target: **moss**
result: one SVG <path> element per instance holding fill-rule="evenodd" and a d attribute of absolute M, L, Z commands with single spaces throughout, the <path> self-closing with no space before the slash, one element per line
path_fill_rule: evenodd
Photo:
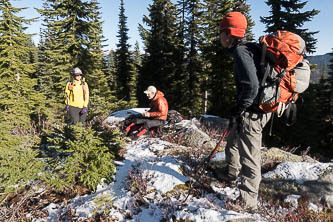
<path fill-rule="evenodd" d="M 189 187 L 185 184 L 178 184 L 180 185 L 176 185 L 174 188 L 174 189 L 178 190 L 182 189 L 180 190 L 189 190 Z"/>
<path fill-rule="evenodd" d="M 148 190 L 147 193 L 148 194 L 156 192 L 156 189 L 150 189 L 152 190 Z"/>
<path fill-rule="evenodd" d="M 317 162 L 317 161 L 309 157 L 305 156 L 301 156 L 295 155 L 291 153 L 287 152 L 277 148 L 271 148 L 267 150 L 261 152 L 262 158 L 261 156 L 262 164 L 263 165 L 272 162 Z"/>
<path fill-rule="evenodd" d="M 179 184 L 175 186 L 173 186 L 175 187 L 171 190 L 167 192 L 166 191 L 166 195 L 172 195 L 177 193 L 181 191 L 185 191 L 189 190 L 189 187 L 185 184 Z"/>

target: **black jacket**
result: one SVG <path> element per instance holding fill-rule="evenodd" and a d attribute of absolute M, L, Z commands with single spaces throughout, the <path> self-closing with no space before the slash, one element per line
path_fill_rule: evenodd
<path fill-rule="evenodd" d="M 236 85 L 237 93 L 236 102 L 237 100 L 237 109 L 246 111 L 260 112 L 258 106 L 259 80 L 261 77 L 260 65 L 261 53 L 261 49 L 257 43 L 247 42 L 241 42 L 236 45 L 230 49 L 232 53 L 234 60 L 234 76 Z"/>

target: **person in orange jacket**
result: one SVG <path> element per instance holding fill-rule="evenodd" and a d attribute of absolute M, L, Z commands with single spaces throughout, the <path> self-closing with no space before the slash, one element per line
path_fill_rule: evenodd
<path fill-rule="evenodd" d="M 148 98 L 151 102 L 150 109 L 142 114 L 144 117 L 140 117 L 133 119 L 125 129 L 127 135 L 131 136 L 138 137 L 147 133 L 150 129 L 158 127 L 164 125 L 167 119 L 168 109 L 168 103 L 162 92 L 157 90 L 155 86 L 149 86 L 144 92 Z"/>
<path fill-rule="evenodd" d="M 86 119 L 88 109 L 87 109 L 89 101 L 89 90 L 88 85 L 83 79 L 83 75 L 81 70 L 77 67 L 72 70 L 72 76 L 73 80 L 68 82 L 66 85 L 65 89 L 66 101 L 65 99 L 66 108 L 69 118 L 69 124 L 73 125 L 77 123 L 78 122 L 84 123 Z"/>

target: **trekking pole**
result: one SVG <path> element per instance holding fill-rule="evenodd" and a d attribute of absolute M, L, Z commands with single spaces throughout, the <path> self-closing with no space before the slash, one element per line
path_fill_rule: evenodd
<path fill-rule="evenodd" d="M 199 164 L 197 166 L 195 170 L 195 172 L 200 171 L 200 172 L 205 170 L 207 166 L 210 161 L 214 156 L 221 144 L 224 140 L 225 137 L 229 134 L 230 130 L 231 127 L 229 125 L 228 127 L 224 133 L 223 134 L 221 138 L 215 148 L 211 151 L 210 155 L 206 158 Z M 181 202 L 181 204 L 185 203 L 189 196 L 193 188 L 193 185 L 192 187 L 190 182 L 190 188 L 188 192 L 188 194 L 184 201 Z M 204 173 L 200 173 L 197 175 L 199 175 L 196 179 L 196 181 L 200 181 L 199 180 L 203 174 Z"/>
<path fill-rule="evenodd" d="M 224 139 L 229 133 L 230 131 L 230 127 L 228 127 L 222 136 L 219 142 L 214 149 L 207 158 L 206 160 L 207 164 L 214 156 L 217 151 L 217 150 L 220 146 Z"/>

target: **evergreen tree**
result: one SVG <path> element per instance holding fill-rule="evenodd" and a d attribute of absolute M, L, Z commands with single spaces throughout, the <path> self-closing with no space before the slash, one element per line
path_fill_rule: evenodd
<path fill-rule="evenodd" d="M 12 7 L 9 1 L 1 1 L 0 4 L 1 17 L 0 24 L 0 32 L 1 36 L 0 41 L 0 70 L 1 72 L 0 77 L 1 81 L 0 86 L 0 105 L 1 113 L 6 116 L 7 121 L 12 127 L 26 129 L 30 127 L 30 116 L 39 106 L 39 101 L 43 99 L 41 94 L 35 93 L 34 88 L 37 83 L 37 80 L 32 78 L 33 74 L 35 71 L 35 64 L 29 60 L 31 54 L 34 49 L 31 45 L 31 35 L 25 34 L 24 31 L 25 29 L 24 24 L 30 24 L 31 20 L 22 18 L 14 15 L 21 11 L 21 9 Z"/>
<path fill-rule="evenodd" d="M 99 3 L 95 0 L 90 3 L 91 5 L 87 8 L 90 12 L 89 15 L 90 19 L 89 25 L 90 27 L 87 33 L 88 39 L 91 40 L 87 43 L 87 47 L 86 54 L 82 58 L 82 64 L 78 63 L 80 67 L 86 67 L 87 76 L 87 80 L 91 91 L 90 107 L 92 111 L 90 114 L 90 118 L 100 115 L 104 114 L 108 114 L 113 111 L 117 110 L 117 100 L 114 92 L 109 87 L 107 78 L 104 72 L 104 57 L 102 48 L 102 44 L 105 40 L 102 34 L 102 26 Z"/>
<path fill-rule="evenodd" d="M 305 28 L 302 28 L 305 22 L 311 21 L 315 15 L 316 15 L 321 11 L 313 9 L 310 11 L 301 12 L 301 11 L 307 3 L 307 1 L 297 0 L 267 0 L 266 3 L 271 9 L 271 15 L 267 17 L 260 17 L 261 22 L 266 23 L 266 28 L 265 32 L 272 33 L 278 30 L 285 30 L 293 32 L 301 36 L 305 40 L 307 52 L 311 53 L 315 52 L 317 40 L 313 36 L 320 31 L 316 31 L 312 32 Z"/>
<path fill-rule="evenodd" d="M 322 116 L 321 120 L 322 126 L 320 131 L 319 132 L 321 136 L 321 140 L 320 142 L 321 148 L 321 152 L 324 156 L 333 157 L 332 153 L 333 135 L 333 49 L 332 52 L 328 54 L 331 56 L 330 62 L 328 68 L 327 79 L 321 81 L 320 89 L 322 93 L 323 97 L 320 105 Z"/>
<path fill-rule="evenodd" d="M 331 53 L 328 54 L 331 56 L 329 67 L 328 65 L 329 68 L 327 80 L 328 90 L 328 96 L 326 97 L 330 98 L 328 100 L 329 107 L 328 108 L 328 112 L 331 116 L 333 113 L 333 48 Z"/>
<path fill-rule="evenodd" d="M 70 77 L 70 73 L 73 67 L 77 66 L 81 68 L 89 86 L 91 95 L 90 100 L 90 118 L 100 114 L 106 110 L 110 110 L 115 98 L 111 93 L 108 86 L 107 80 L 103 71 L 103 62 L 102 41 L 103 43 L 102 26 L 98 3 L 94 0 L 90 1 L 62 0 L 57 1 L 53 0 L 46 0 L 40 13 L 44 19 L 43 21 L 46 28 L 42 33 L 42 42 L 41 49 L 43 56 L 41 61 L 41 73 L 45 71 L 49 73 L 40 76 L 52 76 L 44 78 L 52 85 L 50 95 L 54 94 L 56 102 L 63 104 L 64 102 L 63 90 L 66 83 Z"/>
<path fill-rule="evenodd" d="M 17 16 L 22 9 L 13 7 L 8 0 L 0 0 L 0 13 L 1 17 L 0 22 L 0 115 L 0 147 L 1 151 L 0 162 L 0 192 L 10 192 L 16 185 L 20 188 L 31 180 L 39 178 L 38 174 L 43 168 L 43 164 L 36 158 L 37 152 L 32 150 L 32 147 L 37 144 L 32 135 L 28 134 L 31 127 L 32 116 L 39 112 L 42 105 L 43 95 L 34 90 L 38 80 L 33 78 L 35 67 L 34 61 L 31 56 L 34 49 L 31 43 L 31 35 L 25 34 L 26 25 L 33 21 L 32 19 L 27 19 Z"/>
<path fill-rule="evenodd" d="M 84 128 L 79 125 L 74 125 L 76 126 L 65 127 L 54 132 L 47 136 L 48 146 L 47 145 L 48 153 L 57 152 L 57 158 L 60 158 L 62 161 L 50 158 L 51 172 L 47 181 L 51 186 L 61 190 L 68 188 L 72 188 L 77 184 L 84 185 L 94 190 L 101 181 L 102 178 L 106 178 L 109 183 L 112 179 L 111 175 L 115 172 L 115 167 L 113 163 L 116 154 L 117 154 L 124 144 L 123 140 L 119 138 L 120 134 L 119 130 L 109 131 L 96 131 L 90 127 Z"/>
<path fill-rule="evenodd" d="M 70 63 L 71 57 L 64 47 L 63 41 L 65 32 L 62 28 L 64 26 L 63 22 L 59 22 L 59 18 L 65 13 L 63 9 L 59 7 L 59 10 L 54 10 L 58 7 L 56 1 L 44 0 L 43 9 L 38 9 L 38 11 L 42 16 L 42 24 L 45 28 L 40 32 L 41 39 L 39 47 L 40 52 L 39 55 L 38 74 L 40 90 L 47 95 L 47 99 L 51 102 L 52 106 L 57 104 L 59 105 L 64 103 L 64 86 L 69 79 L 69 74 L 74 65 Z"/>
<path fill-rule="evenodd" d="M 118 84 L 117 85 L 117 93 L 118 99 L 123 99 L 130 102 L 130 96 L 133 86 L 130 82 L 131 82 L 133 78 L 133 74 L 132 70 L 133 66 L 133 62 L 129 50 L 130 46 L 128 43 L 128 29 L 126 23 L 127 18 L 125 15 L 124 1 L 122 0 L 120 2 L 119 24 L 118 26 L 119 28 L 117 37 L 119 38 L 119 43 L 117 44 L 116 57 L 117 79 Z M 130 85 L 131 84 L 131 88 Z"/>
<path fill-rule="evenodd" d="M 31 49 L 29 52 L 29 56 L 23 60 L 27 63 L 29 63 L 34 65 L 34 66 L 35 71 L 37 66 L 38 60 L 38 50 L 39 52 L 38 46 L 37 48 L 32 40 L 32 37 L 30 37 L 27 43 L 27 47 Z M 29 77 L 36 78 L 36 73 L 34 73 Z"/>
<path fill-rule="evenodd" d="M 143 59 L 138 81 L 138 94 L 139 104 L 142 106 L 147 100 L 143 93 L 144 90 L 150 85 L 155 85 L 160 90 L 165 93 L 167 99 L 168 99 L 170 86 L 172 85 L 172 77 L 174 76 L 176 68 L 175 61 L 175 56 L 177 53 L 177 41 L 176 37 L 177 31 L 177 19 L 176 14 L 177 14 L 175 5 L 169 0 L 154 0 L 152 4 L 148 6 L 149 16 L 144 16 L 143 21 L 146 25 L 147 29 L 141 25 L 139 26 L 141 37 L 143 38 L 145 47 L 145 53 Z"/>
<path fill-rule="evenodd" d="M 202 5 L 199 0 L 188 0 L 184 2 L 185 16 L 184 44 L 187 49 L 187 53 L 185 54 L 186 60 L 186 76 L 187 82 L 185 82 L 185 87 L 188 91 L 183 99 L 185 98 L 187 105 L 188 110 L 191 112 L 191 115 L 196 116 L 201 114 L 204 112 L 203 101 L 203 92 L 201 89 L 202 84 L 204 75 L 202 73 L 203 62 L 199 53 L 199 48 L 202 37 L 200 33 L 201 33 L 201 23 Z"/>
<path fill-rule="evenodd" d="M 42 113 L 42 120 L 47 120 L 48 124 L 57 123 L 60 121 L 63 121 L 63 115 L 64 107 L 63 102 L 64 98 L 63 93 L 63 87 L 62 83 L 68 80 L 67 75 L 63 75 L 64 71 L 61 70 L 67 70 L 71 67 L 64 65 L 65 56 L 59 47 L 56 51 L 56 46 L 61 43 L 58 42 L 57 33 L 53 29 L 49 28 L 51 21 L 54 21 L 50 13 L 52 10 L 50 2 L 45 1 L 43 4 L 43 10 L 48 13 L 43 13 L 42 24 L 47 28 L 41 29 L 40 34 L 41 38 L 38 47 L 38 60 L 37 65 L 36 76 L 38 79 L 38 84 L 36 88 L 38 91 L 44 94 L 46 98 L 45 103 L 46 108 Z M 42 13 L 41 9 L 37 9 L 38 13 Z"/>
<path fill-rule="evenodd" d="M 113 94 L 116 94 L 117 85 L 116 76 L 116 72 L 115 57 L 115 53 L 113 50 L 109 50 L 111 51 L 106 55 L 104 59 L 105 62 L 105 66 L 107 70 L 106 74 L 109 87 L 111 91 L 116 92 Z"/>
<path fill-rule="evenodd" d="M 129 83 L 130 89 L 131 89 L 129 93 L 130 97 L 130 106 L 133 107 L 137 107 L 138 103 L 137 96 L 137 84 L 139 73 L 139 71 L 141 67 L 141 62 L 142 62 L 140 50 L 139 45 L 139 44 L 136 40 L 134 51 L 132 54 L 133 59 L 132 57 L 133 62 L 132 67 L 131 78 Z"/>
<path fill-rule="evenodd" d="M 188 106 L 188 102 L 190 98 L 188 96 L 189 89 L 188 88 L 188 75 L 186 61 L 187 48 L 185 45 L 185 36 L 186 26 L 185 22 L 186 22 L 185 16 L 186 12 L 186 4 L 185 0 L 177 1 L 177 28 L 176 39 L 177 51 L 174 52 L 175 71 L 173 76 L 171 77 L 169 93 L 168 97 L 168 101 L 171 107 L 176 110 L 180 112 L 186 119 L 190 114 L 190 110 Z M 184 96 L 178 96 L 182 94 Z"/>

